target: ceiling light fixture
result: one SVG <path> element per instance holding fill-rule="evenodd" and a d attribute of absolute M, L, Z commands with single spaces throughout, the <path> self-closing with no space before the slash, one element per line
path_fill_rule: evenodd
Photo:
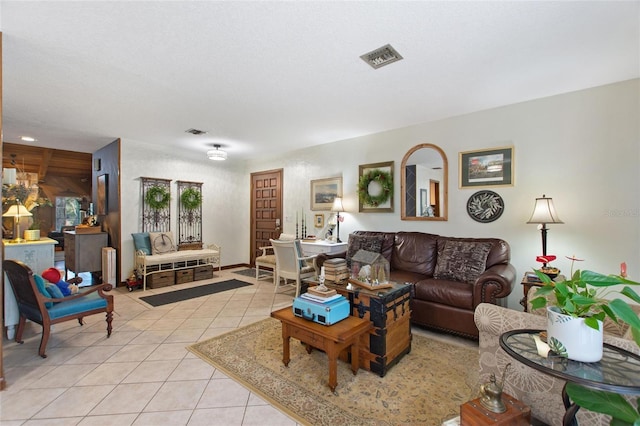
<path fill-rule="evenodd" d="M 25 136 L 21 136 L 21 140 L 27 142 L 34 142 L 38 139 L 32 138 L 34 137 Z"/>
<path fill-rule="evenodd" d="M 221 145 L 217 144 L 213 146 L 215 149 L 207 151 L 207 155 L 210 160 L 219 161 L 223 161 L 227 159 L 227 152 L 222 150 L 220 150 Z"/>
<path fill-rule="evenodd" d="M 206 131 L 193 128 L 191 128 L 184 131 L 187 133 L 189 133 L 195 135 L 201 135 L 209 133 Z"/>
<path fill-rule="evenodd" d="M 370 65 L 372 68 L 377 69 L 381 67 L 403 59 L 403 57 L 389 44 L 379 48 L 360 56 L 360 58 Z"/>

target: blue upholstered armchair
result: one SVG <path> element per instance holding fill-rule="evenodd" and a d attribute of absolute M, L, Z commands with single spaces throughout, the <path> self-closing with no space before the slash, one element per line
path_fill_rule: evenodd
<path fill-rule="evenodd" d="M 34 275 L 30 268 L 21 262 L 12 260 L 4 260 L 3 267 L 15 295 L 20 316 L 15 341 L 23 344 L 22 337 L 27 319 L 43 326 L 43 332 L 39 350 L 39 356 L 46 358 L 45 350 L 50 334 L 51 325 L 58 323 L 75 319 L 83 326 L 83 317 L 99 313 L 106 313 L 107 331 L 107 337 L 111 335 L 114 304 L 112 295 L 104 294 L 113 288 L 109 283 L 90 287 L 89 289 L 67 297 L 54 297 L 50 294 L 44 281 L 40 276 Z"/>

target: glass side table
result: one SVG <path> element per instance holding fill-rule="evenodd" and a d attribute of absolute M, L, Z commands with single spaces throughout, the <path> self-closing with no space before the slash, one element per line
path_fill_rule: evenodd
<path fill-rule="evenodd" d="M 605 343 L 603 349 L 603 357 L 601 361 L 593 363 L 578 362 L 563 357 L 551 355 L 545 358 L 538 354 L 533 335 L 538 334 L 542 330 L 522 329 L 503 333 L 500 337 L 500 345 L 505 352 L 516 360 L 540 372 L 589 388 L 622 394 L 640 394 L 640 356 L 634 354 L 625 350 Z M 580 407 L 571 402 L 566 392 L 566 383 L 561 394 L 566 411 L 563 420 L 563 426 L 578 425 L 575 416 Z"/>

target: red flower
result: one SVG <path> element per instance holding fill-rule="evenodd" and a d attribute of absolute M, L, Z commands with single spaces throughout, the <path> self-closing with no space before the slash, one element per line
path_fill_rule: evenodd
<path fill-rule="evenodd" d="M 556 259 L 557 257 L 554 255 L 547 255 L 545 256 L 537 256 L 536 259 L 537 262 L 545 263 L 549 263 Z"/>

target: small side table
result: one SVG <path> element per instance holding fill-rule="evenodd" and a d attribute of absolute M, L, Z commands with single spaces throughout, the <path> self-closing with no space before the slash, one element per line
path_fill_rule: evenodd
<path fill-rule="evenodd" d="M 623 394 L 640 394 L 640 356 L 608 344 L 603 344 L 603 357 L 600 362 L 590 363 L 580 362 L 557 356 L 552 356 L 544 358 L 538 354 L 533 335 L 538 334 L 541 330 L 522 329 L 509 331 L 500 335 L 500 345 L 505 352 L 516 360 L 538 371 L 588 388 Z M 571 402 L 566 392 L 566 383 L 562 391 L 562 398 L 566 410 L 563 420 L 563 426 L 578 425 L 575 416 L 580 407 L 576 404 Z"/>
<path fill-rule="evenodd" d="M 290 338 L 294 337 L 307 345 L 307 352 L 310 353 L 312 348 L 323 350 L 327 355 L 329 362 L 329 387 L 333 393 L 337 386 L 337 360 L 340 352 L 347 348 L 351 347 L 351 370 L 355 376 L 359 368 L 359 348 L 360 336 L 370 331 L 372 325 L 370 321 L 351 316 L 331 326 L 326 326 L 294 316 L 291 306 L 270 313 L 272 317 L 281 321 L 282 325 L 283 347 L 283 363 L 286 367 L 290 361 Z"/>
<path fill-rule="evenodd" d="M 488 410 L 482 406 L 479 398 L 464 403 L 460 408 L 460 416 L 461 424 L 467 426 L 487 426 L 491 425 L 496 426 L 527 426 L 531 425 L 531 411 L 529 407 L 508 394 L 503 393 L 502 398 L 507 410 L 503 413 L 495 413 Z"/>
<path fill-rule="evenodd" d="M 537 281 L 533 281 L 529 280 L 526 272 L 522 279 L 521 284 L 523 287 L 523 297 L 519 303 L 524 307 L 524 312 L 528 312 L 528 293 L 531 287 L 542 287 L 544 283 Z"/>

